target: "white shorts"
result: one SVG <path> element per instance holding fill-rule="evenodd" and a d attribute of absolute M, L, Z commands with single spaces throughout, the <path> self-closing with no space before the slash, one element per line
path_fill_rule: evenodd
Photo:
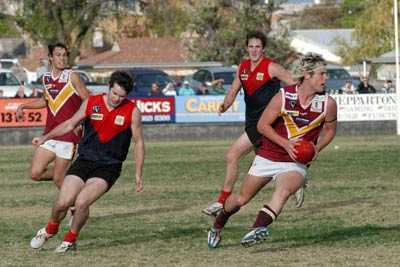
<path fill-rule="evenodd" d="M 275 162 L 257 155 L 256 156 L 248 172 L 249 175 L 260 177 L 272 177 L 274 181 L 278 175 L 284 173 L 288 172 L 295 171 L 302 175 L 304 177 L 306 177 L 307 169 L 306 165 L 301 164 L 294 162 Z"/>
<path fill-rule="evenodd" d="M 57 157 L 69 160 L 72 160 L 74 156 L 75 152 L 75 144 L 71 142 L 69 142 L 54 140 L 51 139 L 39 146 L 50 151 L 56 154 Z"/>

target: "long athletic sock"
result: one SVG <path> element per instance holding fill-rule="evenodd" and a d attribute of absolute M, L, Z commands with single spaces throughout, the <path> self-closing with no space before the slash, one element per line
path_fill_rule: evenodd
<path fill-rule="evenodd" d="M 222 210 L 217 216 L 214 223 L 214 227 L 219 230 L 223 228 L 230 217 L 231 216 L 236 213 L 240 210 L 240 207 L 235 207 L 232 211 L 228 212 L 223 208 Z"/>
<path fill-rule="evenodd" d="M 222 190 L 219 195 L 218 201 L 219 203 L 224 204 L 226 200 L 231 194 L 231 192 L 229 192 Z"/>
<path fill-rule="evenodd" d="M 54 223 L 49 221 L 47 225 L 46 226 L 46 232 L 49 234 L 53 235 L 57 234 L 59 227 L 59 223 Z"/>
<path fill-rule="evenodd" d="M 78 235 L 78 233 L 73 232 L 75 231 L 70 230 L 65 234 L 64 239 L 64 241 L 72 243 L 76 242 Z"/>
<path fill-rule="evenodd" d="M 255 222 L 253 225 L 253 228 L 261 227 L 265 227 L 271 224 L 277 217 L 277 216 L 276 212 L 271 209 L 268 205 L 264 205 L 264 206 L 259 212 Z"/>

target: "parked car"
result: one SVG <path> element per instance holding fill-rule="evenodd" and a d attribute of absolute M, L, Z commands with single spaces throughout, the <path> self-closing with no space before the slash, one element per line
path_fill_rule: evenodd
<path fill-rule="evenodd" d="M 170 78 L 168 74 L 160 70 L 149 68 L 131 68 L 126 70 L 132 77 L 134 81 L 134 86 L 131 92 L 127 97 L 140 97 L 149 96 L 152 83 L 156 82 L 160 86 L 161 92 L 167 85 L 171 86 L 171 84 L 175 87 L 175 82 Z"/>
<path fill-rule="evenodd" d="M 348 80 L 352 81 L 353 87 L 357 87 L 360 81 L 356 78 L 352 77 L 348 71 L 341 66 L 339 65 L 327 65 L 326 70 L 327 68 L 327 72 L 328 78 L 325 85 L 325 90 L 329 93 L 341 93 L 342 89 L 342 88 Z"/>
<path fill-rule="evenodd" d="M 11 71 L 12 70 L 4 69 L 0 69 L 0 89 L 3 93 L 3 97 L 14 97 L 21 86 L 21 83 Z M 30 96 L 32 94 L 32 90 L 30 88 L 26 87 L 25 88 L 25 94 L 26 96 Z"/>
<path fill-rule="evenodd" d="M 223 79 L 224 81 L 223 86 L 225 91 L 229 90 L 232 83 L 235 77 L 236 73 L 236 69 L 231 67 L 209 67 L 207 68 L 202 68 L 197 71 L 192 75 L 186 76 L 184 80 L 188 81 L 191 87 L 197 90 L 203 84 L 204 84 L 210 87 L 213 81 Z"/>

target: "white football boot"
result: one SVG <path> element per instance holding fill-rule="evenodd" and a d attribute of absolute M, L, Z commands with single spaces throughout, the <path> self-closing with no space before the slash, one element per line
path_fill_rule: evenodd
<path fill-rule="evenodd" d="M 45 228 L 43 228 L 39 230 L 34 238 L 31 240 L 30 245 L 33 249 L 38 249 L 42 247 L 48 239 L 54 236 L 55 235 L 49 234 L 47 233 Z"/>
<path fill-rule="evenodd" d="M 216 217 L 221 210 L 222 210 L 223 206 L 224 205 L 218 202 L 214 202 L 206 208 L 202 210 L 202 212 L 210 216 L 212 216 Z"/>
<path fill-rule="evenodd" d="M 76 250 L 76 244 L 75 242 L 71 242 L 63 241 L 55 250 L 56 253 L 64 253 L 68 251 L 71 251 Z"/>

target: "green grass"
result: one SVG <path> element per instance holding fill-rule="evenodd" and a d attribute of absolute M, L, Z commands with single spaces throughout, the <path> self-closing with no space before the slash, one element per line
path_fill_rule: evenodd
<path fill-rule="evenodd" d="M 116 185 L 92 207 L 90 218 L 80 235 L 77 251 L 66 255 L 55 255 L 54 248 L 58 245 L 67 229 L 65 220 L 58 235 L 47 243 L 44 249 L 37 251 L 30 249 L 29 243 L 35 232 L 47 222 L 52 204 L 57 194 L 55 186 L 49 182 L 36 183 L 28 179 L 27 171 L 32 153 L 32 148 L 27 146 L 0 147 L 0 237 L 0 266 L 380 266 L 397 266 L 400 261 L 400 200 L 399 196 L 400 138 L 396 136 L 374 137 L 339 137 L 319 157 L 310 170 L 311 183 L 306 192 L 306 201 L 302 208 L 296 209 L 291 198 L 278 219 L 271 227 L 271 235 L 265 243 L 247 249 L 240 246 L 240 240 L 254 220 L 258 210 L 271 194 L 271 184 L 262 190 L 251 202 L 229 221 L 224 231 L 221 247 L 215 250 L 208 250 L 206 242 L 206 230 L 212 224 L 210 219 L 199 212 L 216 197 L 224 172 L 224 152 L 231 141 L 148 143 L 144 175 L 145 191 L 139 195 L 134 192 L 134 175 L 132 153 L 124 166 L 123 173 Z M 244 177 L 254 155 L 250 155 L 241 162 L 240 181 Z"/>

